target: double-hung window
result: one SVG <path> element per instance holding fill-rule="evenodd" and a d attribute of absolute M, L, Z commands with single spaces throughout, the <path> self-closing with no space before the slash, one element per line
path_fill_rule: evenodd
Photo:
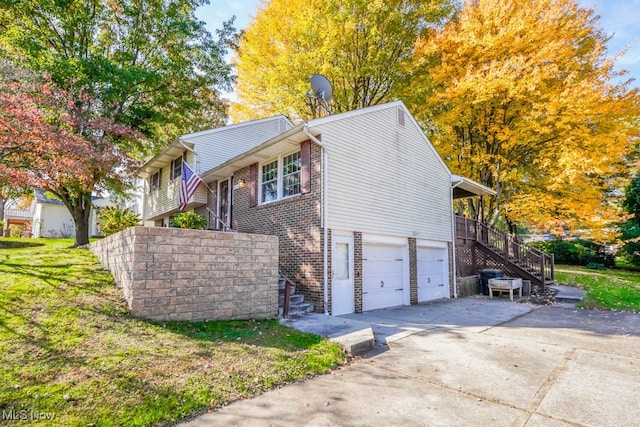
<path fill-rule="evenodd" d="M 293 196 L 301 193 L 300 177 L 301 165 L 301 156 L 300 151 L 283 156 L 281 156 L 277 159 L 261 165 L 260 172 L 260 202 L 263 203 L 285 198 Z"/>
<path fill-rule="evenodd" d="M 171 161 L 171 180 L 173 180 L 182 177 L 182 172 L 183 158 L 184 157 L 180 156 Z"/>
<path fill-rule="evenodd" d="M 161 170 L 159 170 L 159 171 L 150 176 L 149 182 L 149 186 L 151 192 L 152 191 L 160 189 L 161 185 Z"/>

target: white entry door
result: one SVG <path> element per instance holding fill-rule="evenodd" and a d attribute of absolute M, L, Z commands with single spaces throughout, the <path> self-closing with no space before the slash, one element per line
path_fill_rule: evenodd
<path fill-rule="evenodd" d="M 444 298 L 448 297 L 449 290 L 448 279 L 448 254 L 447 249 L 443 248 L 421 247 L 417 247 L 417 254 L 418 295 L 418 301 L 420 302 Z"/>
<path fill-rule="evenodd" d="M 332 270 L 332 303 L 331 315 L 337 315 L 349 314 L 355 311 L 354 299 L 353 262 L 353 236 L 332 235 L 332 262 L 331 266 Z"/>
<path fill-rule="evenodd" d="M 363 277 L 363 311 L 371 310 L 388 307 L 403 305 L 404 293 L 404 282 L 403 278 L 404 262 L 403 254 L 405 250 L 403 246 L 377 244 L 364 244 L 362 249 L 363 257 L 362 261 Z"/>

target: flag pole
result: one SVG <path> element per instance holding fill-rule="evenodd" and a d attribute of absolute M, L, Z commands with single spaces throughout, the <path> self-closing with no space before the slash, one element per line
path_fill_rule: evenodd
<path fill-rule="evenodd" d="M 194 172 L 205 186 L 211 194 L 216 194 L 210 186 L 203 180 L 200 177 L 199 171 L 200 167 L 198 160 L 197 152 L 193 149 L 187 146 L 181 138 L 177 138 L 182 147 L 193 154 L 194 158 Z M 224 228 L 228 231 L 232 230 L 231 226 L 222 220 L 217 214 L 210 210 L 208 206 L 206 206 L 206 211 L 215 217 L 216 221 L 220 222 Z"/>

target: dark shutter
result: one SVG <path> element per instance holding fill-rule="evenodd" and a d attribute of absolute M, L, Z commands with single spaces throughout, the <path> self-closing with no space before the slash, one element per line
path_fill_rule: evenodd
<path fill-rule="evenodd" d="M 301 193 L 307 193 L 311 191 L 311 141 L 307 140 L 301 144 L 301 174 L 300 172 Z"/>
<path fill-rule="evenodd" d="M 250 166 L 249 182 L 248 184 L 250 196 L 249 197 L 249 206 L 254 208 L 257 204 L 258 194 L 258 165 L 259 164 L 255 163 Z"/>

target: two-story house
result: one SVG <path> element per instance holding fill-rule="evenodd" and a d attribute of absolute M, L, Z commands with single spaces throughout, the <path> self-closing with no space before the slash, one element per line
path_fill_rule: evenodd
<path fill-rule="evenodd" d="M 283 116 L 243 123 L 184 136 L 147 162 L 138 173 L 147 181 L 143 215 L 147 225 L 164 225 L 177 210 L 180 167 L 184 158 L 205 182 L 186 207 L 208 216 L 211 229 L 226 229 L 225 223 L 238 232 L 272 234 L 280 237 L 279 265 L 282 272 L 296 282 L 298 291 L 320 311 L 335 315 L 358 312 L 455 296 L 454 222 L 453 205 L 454 190 L 470 195 L 493 194 L 490 189 L 451 173 L 404 104 L 399 101 L 316 119 L 294 126 Z"/>

